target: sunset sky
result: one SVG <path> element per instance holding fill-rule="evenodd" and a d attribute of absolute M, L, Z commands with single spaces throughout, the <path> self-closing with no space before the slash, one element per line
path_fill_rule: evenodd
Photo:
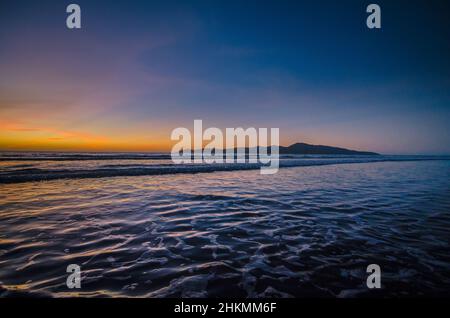
<path fill-rule="evenodd" d="M 202 119 L 205 127 L 280 127 L 281 144 L 285 146 L 298 141 L 394 154 L 450 154 L 450 1 L 330 1 L 101 1 L 96 0 L 42 1 L 1 0 L 0 5 L 0 150 L 135 151 L 167 151 L 171 148 L 170 133 L 176 127 L 192 128 L 194 119 Z M 382 7 L 382 30 L 370 30 L 365 26 L 367 4 L 376 2 Z M 66 26 L 66 5 L 78 3 L 82 10 L 82 30 L 69 30 Z"/>

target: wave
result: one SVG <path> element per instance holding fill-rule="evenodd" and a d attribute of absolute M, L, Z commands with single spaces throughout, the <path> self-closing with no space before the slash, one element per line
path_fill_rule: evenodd
<path fill-rule="evenodd" d="M 224 171 L 251 170 L 262 168 L 262 164 L 256 163 L 224 163 L 220 164 L 161 164 L 137 165 L 127 164 L 107 165 L 99 166 L 94 169 L 73 168 L 61 169 L 47 169 L 27 167 L 23 169 L 8 170 L 0 172 L 0 184 L 5 184 L 54 180 L 63 179 L 97 178 L 114 177 L 145 176 L 155 175 L 208 173 Z M 352 157 L 322 157 L 321 158 L 283 159 L 279 159 L 279 167 L 281 168 L 343 164 L 364 163 L 396 161 L 412 161 L 435 160 L 450 160 L 450 157 L 412 156 L 384 156 L 362 157 L 358 156 Z"/>

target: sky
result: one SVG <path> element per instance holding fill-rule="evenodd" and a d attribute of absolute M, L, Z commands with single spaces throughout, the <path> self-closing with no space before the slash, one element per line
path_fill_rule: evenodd
<path fill-rule="evenodd" d="M 168 151 L 175 142 L 170 140 L 171 131 L 179 126 L 193 129 L 193 119 L 202 119 L 204 127 L 279 128 L 281 145 L 304 142 L 391 154 L 450 154 L 450 1 L 362 1 L 353 0 L 283 1 L 217 0 L 201 1 L 45 0 L 41 1 L 1 0 L 0 5 L 0 150 L 127 151 Z M 66 5 L 77 3 L 81 8 L 82 29 L 67 29 Z M 381 29 L 368 29 L 366 8 L 372 2 L 381 6 Z"/>

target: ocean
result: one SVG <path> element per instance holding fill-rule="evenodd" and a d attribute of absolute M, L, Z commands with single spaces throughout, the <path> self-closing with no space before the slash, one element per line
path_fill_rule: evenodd
<path fill-rule="evenodd" d="M 70 296 L 127 297 L 313 297 L 446 296 L 450 295 L 450 158 L 413 156 L 283 156 L 280 160 L 280 171 L 273 175 L 261 175 L 259 169 L 242 164 L 216 165 L 188 164 L 174 167 L 168 154 L 0 153 L 0 296 L 18 295 L 64 297 Z M 81 269 L 81 289 L 69 289 L 66 285 L 68 264 L 78 264 Z M 381 289 L 367 289 L 368 264 L 378 264 L 381 269 Z"/>

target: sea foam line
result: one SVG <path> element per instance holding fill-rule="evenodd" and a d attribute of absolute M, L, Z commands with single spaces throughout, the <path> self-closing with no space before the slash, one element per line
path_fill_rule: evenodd
<path fill-rule="evenodd" d="M 164 165 L 153 165 L 146 167 L 140 167 L 121 169 L 102 168 L 93 170 L 53 170 L 33 169 L 33 171 L 18 170 L 0 173 L 0 184 L 7 184 L 27 182 L 46 181 L 64 179 L 99 178 L 114 177 L 142 176 L 159 175 L 166 175 L 183 173 L 187 174 L 200 173 L 208 173 L 224 171 L 235 171 L 260 169 L 261 164 L 257 163 L 246 163 L 240 164 L 236 163 L 228 164 L 208 164 Z M 343 164 L 382 162 L 411 161 L 442 160 L 450 160 L 450 157 L 425 157 L 421 158 L 415 157 L 373 157 L 373 158 L 307 159 L 280 160 L 280 167 L 283 168 L 309 166 L 315 166 Z"/>

